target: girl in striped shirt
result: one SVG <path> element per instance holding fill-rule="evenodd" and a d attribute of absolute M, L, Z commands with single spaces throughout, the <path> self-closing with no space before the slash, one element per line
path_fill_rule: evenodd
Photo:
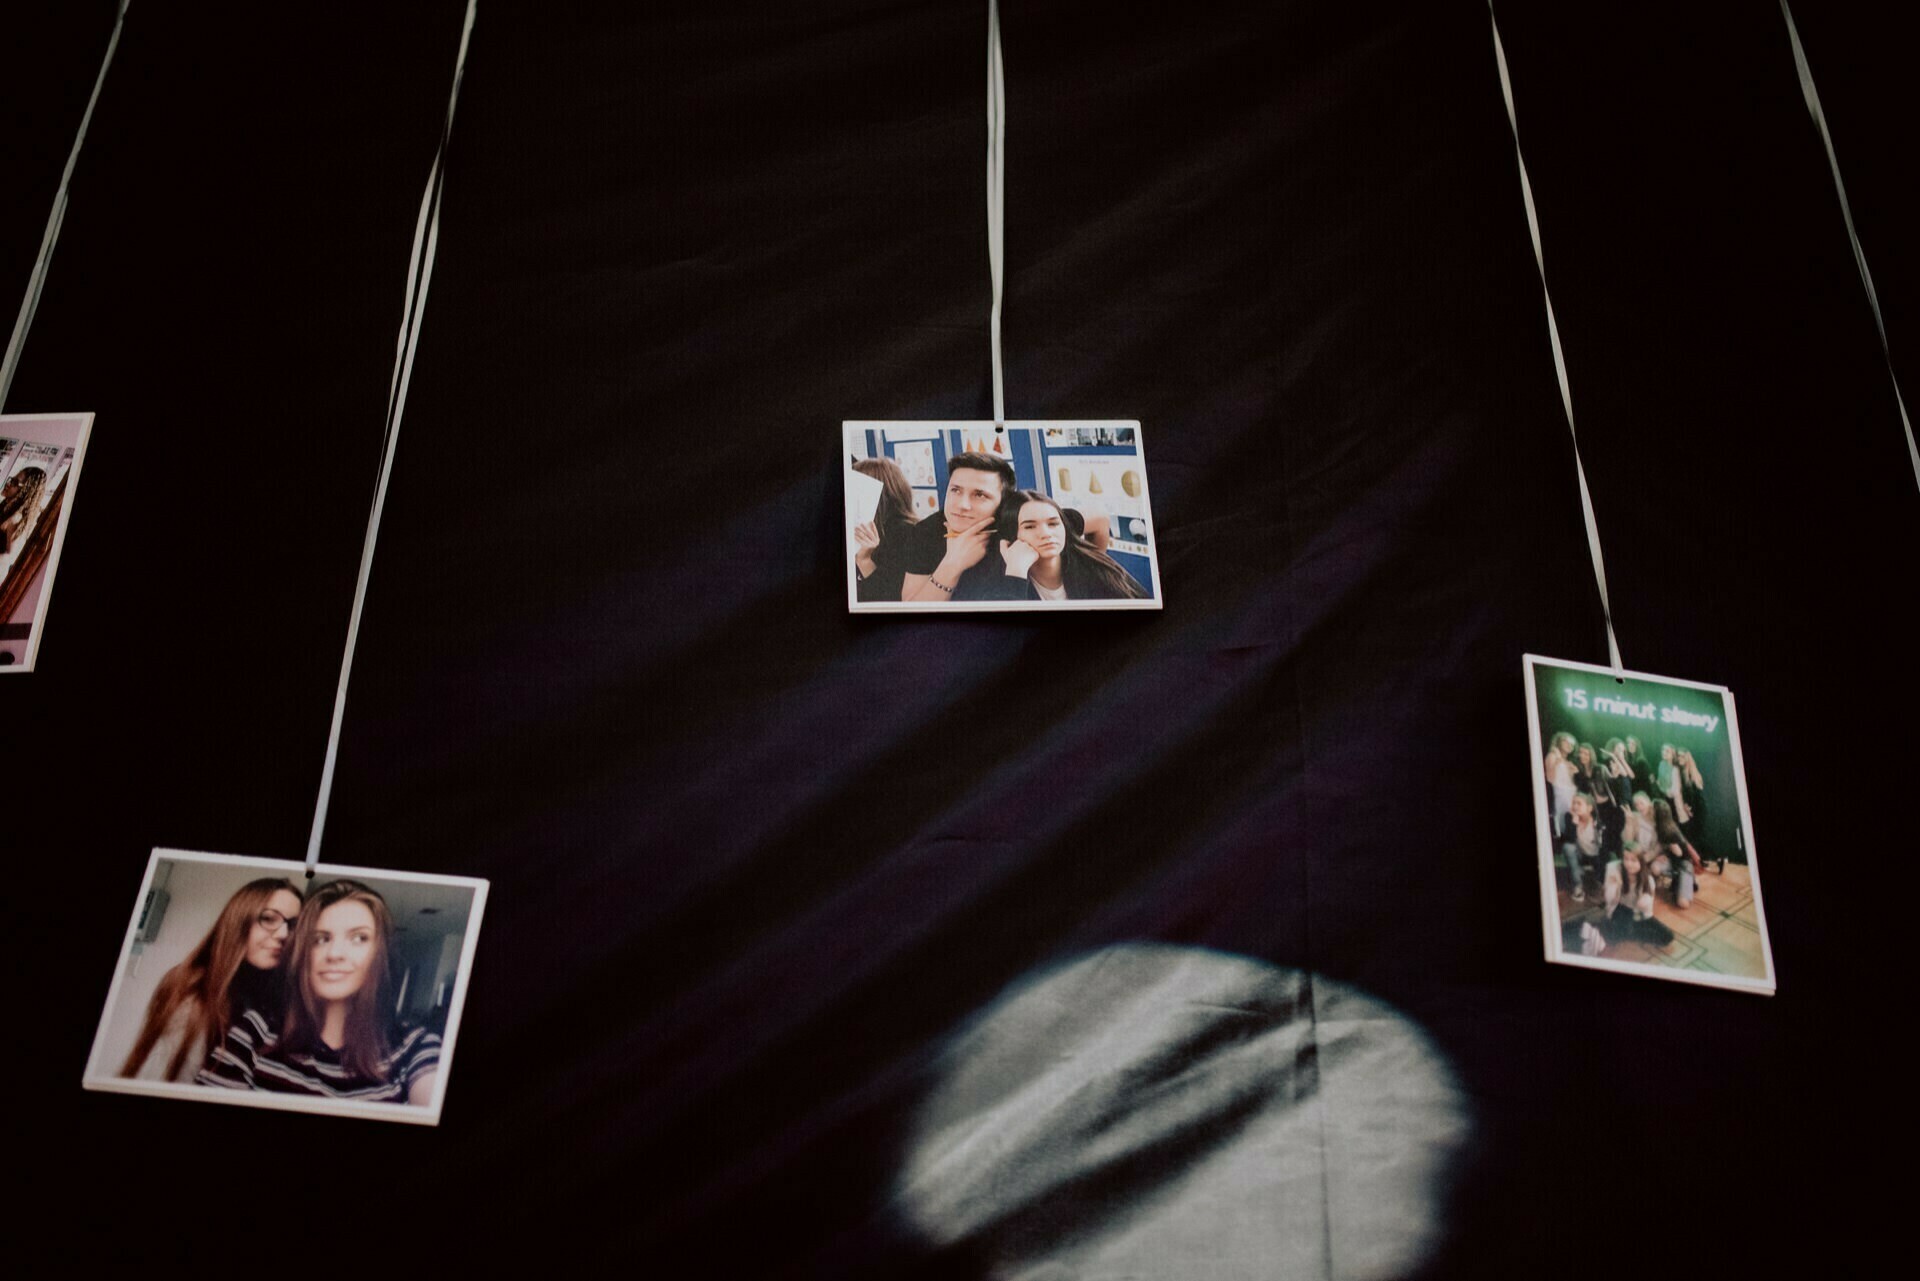
<path fill-rule="evenodd" d="M 423 1029 L 402 1027 L 393 1019 L 389 953 L 393 925 L 383 897 L 358 881 L 331 881 L 313 892 L 299 918 L 287 967 L 290 990 L 284 1022 L 277 1029 L 253 1010 L 238 1019 L 199 1077 L 201 1084 L 372 1102 L 430 1104 L 438 1067 L 441 1038 Z"/>

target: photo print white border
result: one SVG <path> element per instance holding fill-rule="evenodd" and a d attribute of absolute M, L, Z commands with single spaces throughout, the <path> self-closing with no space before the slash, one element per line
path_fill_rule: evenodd
<path fill-rule="evenodd" d="M 898 613 L 921 614 L 1158 610 L 1164 607 L 1165 588 L 1157 553 L 1159 534 L 1152 509 L 1150 467 L 1145 458 L 1144 431 L 1137 420 L 1080 420 L 938 421 L 843 420 L 839 462 L 843 478 L 843 534 L 847 607 L 850 613 Z M 1140 494 L 1134 499 L 1144 518 L 1147 540 L 1143 545 L 1115 534 L 1108 550 L 1145 558 L 1151 579 L 1148 596 L 1142 599 L 966 601 L 859 601 L 854 557 L 858 549 L 852 531 L 864 518 L 857 494 L 865 477 L 851 468 L 851 459 L 867 457 L 864 433 L 881 431 L 898 444 L 926 440 L 942 464 L 949 455 L 945 433 L 958 432 L 963 438 L 990 437 L 1002 426 L 1007 433 L 1029 432 L 1037 447 L 1043 440 L 1052 448 L 1086 433 L 1130 431 L 1140 478 Z M 932 508 L 924 511 L 916 500 L 916 517 L 923 520 L 942 510 L 937 490 Z M 1119 460 L 1095 455 L 1085 457 L 1088 465 L 1100 468 Z M 1051 494 L 1054 486 L 1047 480 L 1038 487 Z"/>
<path fill-rule="evenodd" d="M 31 439 L 30 432 L 32 424 L 58 423 L 64 425 L 78 424 L 77 438 L 73 445 L 74 458 L 65 478 L 66 490 L 56 522 L 23 655 L 19 662 L 0 666 L 0 674 L 32 672 L 37 658 L 65 538 L 85 460 L 86 451 L 95 415 L 91 413 L 64 413 L 60 414 L 0 415 L 0 439 Z"/>
<path fill-rule="evenodd" d="M 132 911 L 82 1080 L 84 1089 L 334 1116 L 349 1116 L 427 1126 L 438 1126 L 452 1072 L 456 1043 L 489 886 L 486 880 L 383 869 L 320 864 L 314 874 L 327 878 L 389 882 L 469 888 L 473 896 L 449 1002 L 430 1105 L 342 1100 L 275 1093 L 224 1089 L 187 1083 L 139 1080 L 116 1075 L 113 1064 L 101 1061 L 107 1052 L 110 1028 L 128 971 L 128 963 L 157 869 L 165 862 L 215 864 L 264 876 L 281 875 L 299 885 L 306 885 L 307 866 L 304 862 L 156 848 L 151 853 Z"/>
<path fill-rule="evenodd" d="M 1534 799 L 1534 828 L 1538 854 L 1545 958 L 1548 962 L 1660 980 L 1674 981 L 1767 995 L 1776 993 L 1776 977 L 1761 887 L 1757 842 L 1752 824 L 1734 696 L 1726 686 L 1527 654 L 1523 656 L 1523 680 L 1528 713 L 1530 774 Z M 1543 726 L 1537 695 L 1536 666 L 1591 674 L 1611 682 L 1617 677 L 1686 689 L 1709 691 L 1719 696 L 1724 708 L 1730 759 L 1764 968 L 1763 976 L 1748 977 L 1583 955 L 1565 950 L 1559 909 L 1554 851 L 1549 833 L 1550 809 L 1541 757 Z"/>

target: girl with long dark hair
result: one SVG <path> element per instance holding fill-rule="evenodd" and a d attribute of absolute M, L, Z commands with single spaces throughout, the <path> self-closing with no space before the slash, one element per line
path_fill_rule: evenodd
<path fill-rule="evenodd" d="M 440 1056 L 440 1037 L 421 1028 L 401 1026 L 394 1013 L 391 966 L 392 921 L 381 894 L 359 882 L 341 879 L 313 891 L 293 938 L 287 965 L 288 1000 L 284 1019 L 278 1027 L 250 1014 L 237 1021 L 199 1079 L 203 1084 L 358 1101 L 430 1104 Z"/>
<path fill-rule="evenodd" d="M 1605 790 L 1605 783 L 1598 765 L 1594 747 L 1589 743 L 1579 743 L 1574 756 L 1574 783 L 1577 790 L 1597 799 L 1598 794 Z"/>
<path fill-rule="evenodd" d="M 1625 741 L 1627 755 L 1633 774 L 1635 791 L 1653 794 L 1655 790 L 1655 778 L 1653 768 L 1645 756 L 1641 742 L 1636 736 L 1628 736 Z"/>
<path fill-rule="evenodd" d="M 916 524 L 912 488 L 899 465 L 887 457 L 854 460 L 854 469 L 880 482 L 884 489 L 873 520 L 856 524 L 853 531 L 856 546 L 855 565 L 857 576 L 856 593 L 858 601 L 901 601 L 905 571 L 900 558 L 905 549 L 905 534 Z"/>
<path fill-rule="evenodd" d="M 1029 600 L 1143 599 L 1148 595 L 1138 582 L 1108 554 L 1086 537 L 1083 518 L 1076 512 L 1068 512 L 1056 500 L 1037 490 L 1018 490 L 1001 507 L 1000 535 L 1003 557 L 1015 572 L 1021 559 L 1030 561 L 1025 574 Z"/>
<path fill-rule="evenodd" d="M 1679 825 L 1696 851 L 1706 845 L 1705 834 L 1707 810 L 1703 776 L 1692 753 L 1683 749 L 1675 752 L 1682 800 L 1685 806 L 1685 816 Z M 1723 857 L 1719 862 L 1722 871 L 1725 861 Z"/>
<path fill-rule="evenodd" d="M 1690 906 L 1701 865 L 1698 854 L 1688 840 L 1674 816 L 1673 808 L 1666 800 L 1653 803 L 1656 839 L 1660 852 L 1666 859 L 1672 874 L 1675 905 L 1682 908 Z"/>
<path fill-rule="evenodd" d="M 260 1011 L 265 1018 L 278 1020 L 282 1006 L 279 967 L 288 937 L 302 910 L 302 896 L 290 880 L 265 877 L 248 883 L 230 898 L 210 930 L 187 958 L 166 972 L 150 1000 L 142 1028 L 120 1071 L 121 1076 L 181 1082 L 192 1081 L 211 1053 L 225 1041 L 233 1024 L 248 1010 Z"/>

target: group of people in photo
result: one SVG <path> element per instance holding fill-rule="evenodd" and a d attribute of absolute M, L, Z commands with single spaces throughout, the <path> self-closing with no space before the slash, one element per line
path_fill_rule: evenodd
<path fill-rule="evenodd" d="M 912 489 L 902 468 L 890 458 L 858 459 L 853 467 L 881 483 L 883 492 L 874 519 L 856 524 L 853 529 L 857 600 L 864 602 L 1031 601 L 1143 599 L 1148 592 L 1107 552 L 1110 518 L 1091 519 L 1038 490 L 1020 488 L 1012 464 L 992 454 L 969 451 L 949 458 L 942 509 L 919 520 L 914 514 Z"/>
<path fill-rule="evenodd" d="M 1542 763 L 1548 792 L 1550 844 L 1564 864 L 1569 898 L 1583 904 L 1597 890 L 1600 922 L 1612 923 L 1623 904 L 1631 910 L 1627 931 L 1656 944 L 1671 942 L 1671 932 L 1653 921 L 1656 896 L 1665 891 L 1677 909 L 1687 909 L 1708 866 L 1723 875 L 1728 859 L 1703 852 L 1707 806 L 1706 783 L 1692 752 L 1663 743 L 1655 761 L 1647 756 L 1638 737 L 1610 738 L 1598 749 L 1561 730 L 1550 737 Z M 1583 932 L 1588 951 L 1605 944 L 1606 924 L 1598 924 Z"/>
<path fill-rule="evenodd" d="M 199 946 L 165 974 L 149 1003 L 144 1023 L 119 1074 L 124 1077 L 342 1100 L 429 1105 L 440 1059 L 441 1037 L 425 1028 L 405 1026 L 395 1017 L 391 955 L 393 924 L 385 900 L 374 888 L 352 880 L 330 881 L 305 894 L 290 879 L 266 878 L 249 882 L 232 896 Z"/>

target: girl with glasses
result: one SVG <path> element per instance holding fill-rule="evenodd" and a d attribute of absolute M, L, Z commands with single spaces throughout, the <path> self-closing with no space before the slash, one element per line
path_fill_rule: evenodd
<path fill-rule="evenodd" d="M 261 1009 L 271 1020 L 280 1017 L 282 988 L 276 973 L 294 923 L 301 913 L 302 899 L 296 887 L 286 879 L 267 878 L 251 881 L 234 894 L 192 954 L 165 974 L 149 1003 L 145 1022 L 119 1075 L 145 1080 L 185 1082 L 194 1080 L 213 1048 L 222 1044 L 243 1012 Z"/>
<path fill-rule="evenodd" d="M 396 1017 L 391 963 L 392 921 L 383 897 L 365 884 L 341 879 L 312 891 L 291 940 L 286 975 L 287 999 L 284 1017 L 277 1023 L 250 1011 L 235 1022 L 198 1077 L 200 1084 L 359 1101 L 427 1105 L 431 1101 L 440 1055 L 440 1037 L 422 1028 L 403 1026 Z"/>

